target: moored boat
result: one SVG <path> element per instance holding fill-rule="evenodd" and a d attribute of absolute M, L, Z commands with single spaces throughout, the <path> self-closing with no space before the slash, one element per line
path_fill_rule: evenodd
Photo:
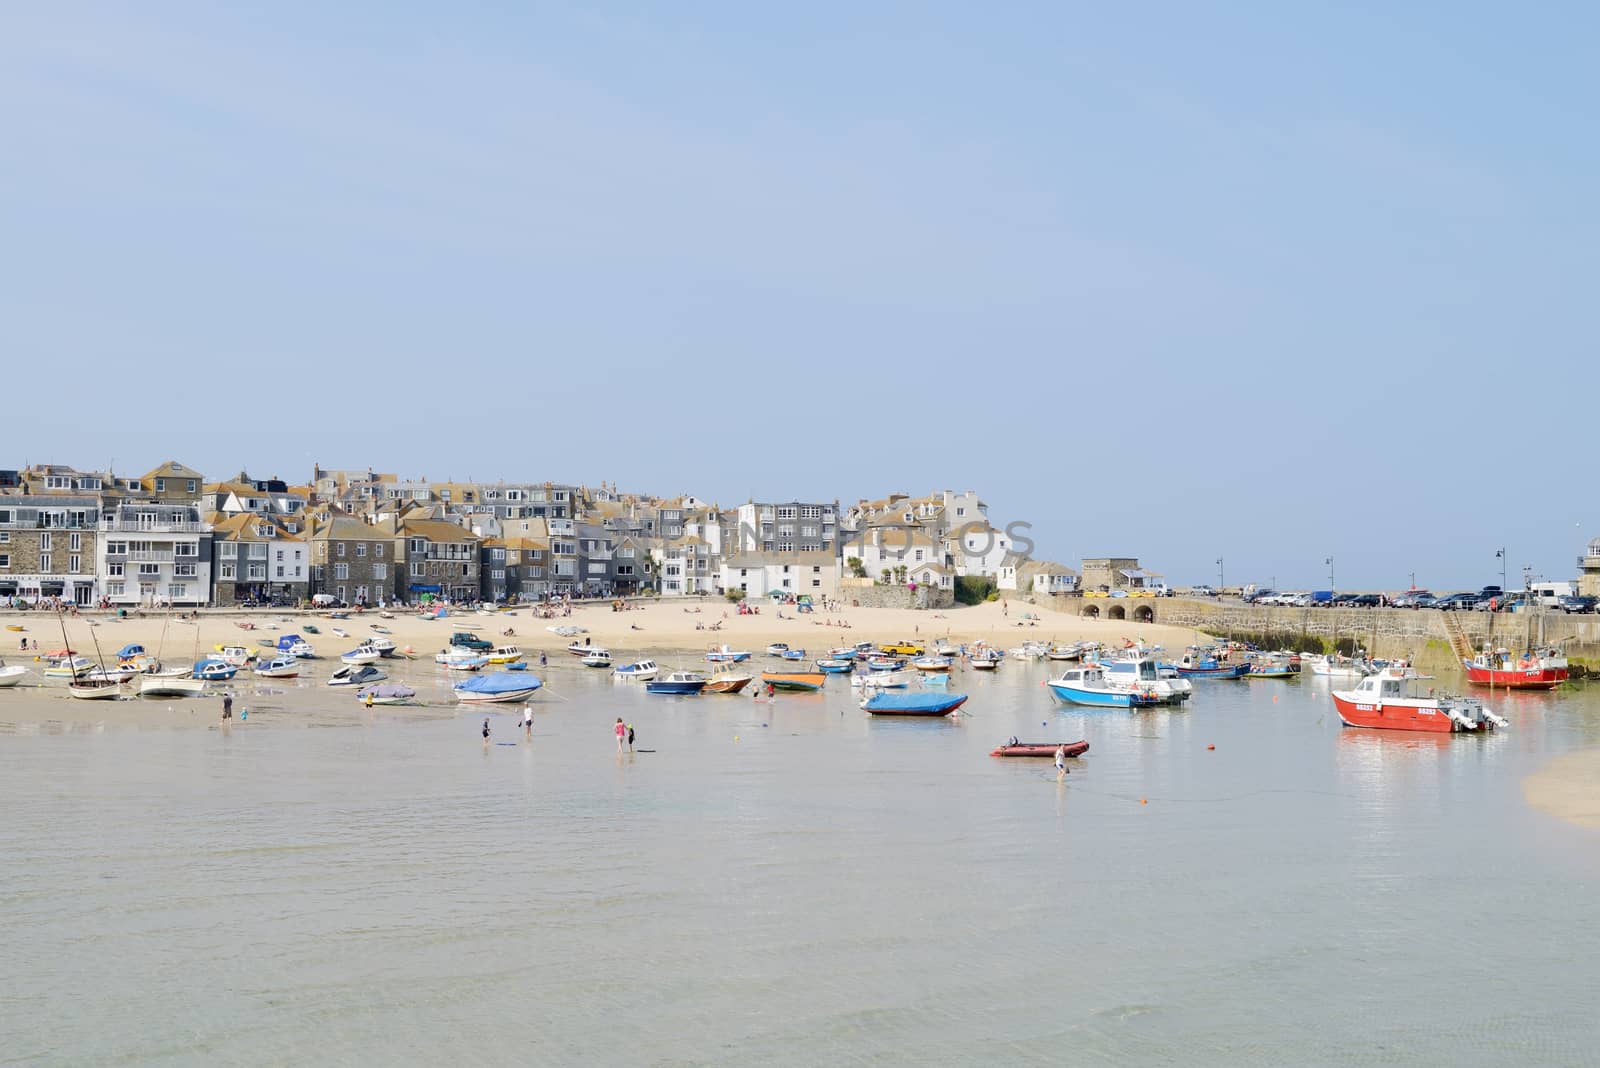
<path fill-rule="evenodd" d="M 997 747 L 989 753 L 993 757 L 1029 758 L 1053 758 L 1059 748 L 1065 747 L 1067 757 L 1079 757 L 1089 750 L 1090 744 L 1085 740 L 1073 742 L 1043 743 L 1026 743 L 1012 740 Z"/>
<path fill-rule="evenodd" d="M 417 692 L 411 687 L 396 682 L 366 686 L 357 691 L 356 697 L 368 705 L 398 705 L 411 704 Z"/>
<path fill-rule="evenodd" d="M 718 648 L 710 650 L 705 654 L 705 658 L 708 662 L 717 663 L 736 663 L 748 660 L 752 654 L 748 651 L 732 650 L 727 645 L 723 645 Z"/>
<path fill-rule="evenodd" d="M 283 654 L 264 662 L 258 662 L 254 670 L 255 675 L 266 678 L 297 678 L 301 669 L 297 659 L 291 655 Z"/>
<path fill-rule="evenodd" d="M 225 681 L 234 678 L 239 670 L 238 666 L 215 657 L 207 657 L 196 662 L 192 670 L 192 677 L 197 680 L 204 681 Z"/>
<path fill-rule="evenodd" d="M 1290 679 L 1298 677 L 1301 671 L 1301 666 L 1297 657 L 1284 653 L 1256 653 L 1249 660 L 1250 670 L 1245 677 L 1251 679 L 1274 679 L 1279 678 Z"/>
<path fill-rule="evenodd" d="M 768 645 L 765 650 L 767 655 L 776 657 L 781 656 L 788 651 L 789 647 L 786 643 L 776 642 Z"/>
<path fill-rule="evenodd" d="M 1087 665 L 1066 670 L 1058 677 L 1047 682 L 1047 687 L 1054 697 L 1064 702 L 1093 707 L 1139 708 L 1156 706 L 1161 701 L 1153 691 L 1143 691 L 1111 685 L 1106 679 L 1104 671 L 1099 666 Z"/>
<path fill-rule="evenodd" d="M 325 683 L 330 686 L 360 686 L 380 682 L 387 678 L 386 673 L 371 664 L 346 664 L 334 672 Z"/>
<path fill-rule="evenodd" d="M 517 645 L 509 644 L 496 646 L 485 655 L 491 664 L 507 664 L 523 659 L 523 653 Z"/>
<path fill-rule="evenodd" d="M 94 662 L 85 657 L 77 655 L 70 650 L 58 650 L 45 654 L 44 659 L 45 667 L 43 673 L 46 678 L 75 678 L 88 672 L 94 668 Z"/>
<path fill-rule="evenodd" d="M 751 674 L 727 670 L 714 673 L 708 678 L 704 689 L 705 693 L 737 694 L 754 679 Z"/>
<path fill-rule="evenodd" d="M 943 673 L 951 671 L 953 662 L 949 658 L 935 655 L 936 656 L 921 656 L 911 660 L 911 666 L 919 672 L 936 672 Z"/>
<path fill-rule="evenodd" d="M 700 693 L 706 686 L 708 681 L 707 677 L 699 672 L 687 671 L 671 672 L 663 678 L 652 679 L 646 682 L 646 691 L 655 694 L 678 695 L 691 695 Z"/>
<path fill-rule="evenodd" d="M 3 658 L 0 658 L 0 689 L 17 685 L 28 672 L 26 667 L 7 665 Z"/>
<path fill-rule="evenodd" d="M 315 648 L 298 634 L 286 634 L 280 636 L 276 643 L 276 649 L 280 652 L 289 654 L 303 660 L 316 658 Z"/>
<path fill-rule="evenodd" d="M 851 675 L 851 687 L 869 689 L 896 689 L 905 688 L 920 677 L 916 672 L 909 670 L 890 671 L 858 672 Z"/>
<path fill-rule="evenodd" d="M 825 682 L 826 676 L 823 672 L 785 671 L 764 671 L 761 675 L 763 684 L 773 689 L 799 691 L 815 691 L 821 689 Z"/>
<path fill-rule="evenodd" d="M 190 677 L 184 678 L 155 675 L 146 675 L 139 678 L 139 695 L 145 697 L 194 697 L 205 694 L 206 681 L 201 678 Z"/>
<path fill-rule="evenodd" d="M 369 645 L 364 643 L 341 655 L 340 660 L 344 665 L 361 665 L 374 663 L 381 658 L 381 652 Z"/>
<path fill-rule="evenodd" d="M 1133 652 L 1111 661 L 1101 663 L 1107 684 L 1155 696 L 1161 704 L 1178 704 L 1188 699 L 1193 693 L 1193 684 L 1171 668 L 1163 668 L 1152 656 L 1142 652 Z"/>
<path fill-rule="evenodd" d="M 1190 649 L 1173 667 L 1180 676 L 1190 679 L 1235 679 L 1243 677 L 1250 669 L 1249 663 L 1244 661 L 1232 662 L 1220 658 L 1211 650 L 1198 650 Z"/>
<path fill-rule="evenodd" d="M 529 673 L 494 672 L 471 678 L 456 684 L 453 688 L 457 700 L 466 703 L 503 703 L 523 700 L 531 696 L 543 684 L 538 677 Z"/>
<path fill-rule="evenodd" d="M 862 709 L 872 715 L 889 716 L 944 716 L 960 708 L 969 698 L 964 694 L 905 693 L 873 693 L 861 703 Z"/>
<path fill-rule="evenodd" d="M 434 659 L 448 670 L 455 671 L 477 671 L 489 664 L 489 659 L 482 654 L 471 650 L 461 649 L 442 651 Z"/>
<path fill-rule="evenodd" d="M 1475 685 L 1494 688 L 1515 689 L 1550 690 L 1569 679 L 1569 665 L 1564 655 L 1552 648 L 1535 649 L 1515 657 L 1504 648 L 1496 650 L 1484 650 L 1471 659 L 1462 661 L 1469 681 Z"/>
<path fill-rule="evenodd" d="M 1376 674 L 1363 678 L 1353 690 L 1332 692 L 1332 697 L 1341 720 L 1348 727 L 1439 733 L 1490 731 L 1507 727 L 1508 721 L 1494 713 L 1475 698 L 1436 694 L 1423 690 L 1424 679 L 1407 673 L 1404 668 L 1385 668 Z"/>
<path fill-rule="evenodd" d="M 81 677 L 68 683 L 69 692 L 73 698 L 85 700 L 116 699 L 123 695 L 122 680 L 108 677 L 102 678 Z"/>
<path fill-rule="evenodd" d="M 587 667 L 601 669 L 610 669 L 613 663 L 611 654 L 607 649 L 597 648 L 582 658 L 580 662 Z"/>
<path fill-rule="evenodd" d="M 816 661 L 817 668 L 825 674 L 840 674 L 849 673 L 852 668 L 852 661 L 847 659 L 823 658 Z"/>
<path fill-rule="evenodd" d="M 616 667 L 613 673 L 616 679 L 636 681 L 647 681 L 656 677 L 659 672 L 658 665 L 652 660 L 643 660 Z"/>
<path fill-rule="evenodd" d="M 238 667 L 245 667 L 255 656 L 254 652 L 243 646 L 223 644 L 216 644 L 214 648 L 214 658 L 219 659 Z"/>

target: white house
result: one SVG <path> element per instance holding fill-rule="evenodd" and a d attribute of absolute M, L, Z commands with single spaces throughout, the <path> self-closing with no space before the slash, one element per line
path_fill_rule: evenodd
<path fill-rule="evenodd" d="M 879 581 L 895 581 L 894 568 L 902 566 L 910 569 L 923 564 L 944 564 L 943 549 L 924 531 L 908 527 L 891 526 L 887 527 L 873 527 L 854 536 L 842 545 L 841 554 L 844 559 L 858 557 L 867 576 Z"/>
<path fill-rule="evenodd" d="M 967 576 L 996 577 L 1003 562 L 1012 551 L 1012 542 L 1008 535 L 990 526 L 987 521 L 980 518 L 953 527 L 944 539 L 946 560 L 958 575 Z"/>
<path fill-rule="evenodd" d="M 719 569 L 720 588 L 727 593 L 739 589 L 748 597 L 764 597 L 776 590 L 797 596 L 806 595 L 817 597 L 834 593 L 839 585 L 839 566 L 837 558 L 831 553 L 750 553 L 724 558 Z"/>
<path fill-rule="evenodd" d="M 195 506 L 165 503 L 128 503 L 120 505 L 100 521 L 96 550 L 96 574 L 106 597 L 113 606 L 166 604 L 199 606 L 207 603 L 212 597 L 212 533 Z"/>
<path fill-rule="evenodd" d="M 907 572 L 907 582 L 922 587 L 929 587 L 945 590 L 952 590 L 955 572 L 950 568 L 938 563 L 924 563 L 912 566 Z"/>
<path fill-rule="evenodd" d="M 1028 588 L 1036 595 L 1063 595 L 1072 593 L 1078 589 L 1079 575 L 1073 569 L 1052 561 L 1030 561 L 1020 567 L 1020 576 L 1026 578 L 1029 584 Z"/>

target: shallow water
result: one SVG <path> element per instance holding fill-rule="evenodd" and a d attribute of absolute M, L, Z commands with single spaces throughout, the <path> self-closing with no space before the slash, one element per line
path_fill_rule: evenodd
<path fill-rule="evenodd" d="M 775 1063 L 1505 1064 L 1590 1062 L 1600 1033 L 1591 1008 L 1600 938 L 1586 913 L 1600 865 L 1600 839 L 1526 808 L 1519 781 L 1555 754 L 1600 743 L 1600 690 L 1502 699 L 1513 729 L 1495 736 L 1436 738 L 1341 730 L 1322 681 L 1202 683 L 1186 711 L 1131 714 L 1056 709 L 1040 685 L 1049 665 L 1006 664 L 997 676 L 958 675 L 972 715 L 959 722 L 866 719 L 836 679 L 825 696 L 659 698 L 559 664 L 526 744 L 512 711 L 492 715 L 497 745 L 479 745 L 480 712 L 421 722 L 374 713 L 363 726 L 294 728 L 326 694 L 302 687 L 237 729 L 39 733 L 0 737 L 0 913 L 6 920 L 0 1063 L 235 1064 L 508 1062 Z M 986 752 L 1012 733 L 1026 740 L 1089 739 L 1093 747 L 1059 786 L 1048 761 L 995 761 Z M 618 760 L 609 730 L 616 714 L 638 725 L 640 753 Z"/>

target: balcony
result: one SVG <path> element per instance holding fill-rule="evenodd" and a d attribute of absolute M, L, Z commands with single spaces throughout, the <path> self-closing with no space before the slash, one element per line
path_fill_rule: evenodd
<path fill-rule="evenodd" d="M 151 550 L 129 551 L 126 555 L 127 561 L 137 562 L 169 563 L 174 561 L 175 555 L 173 551 Z"/>
<path fill-rule="evenodd" d="M 193 534 L 210 532 L 209 524 L 197 522 L 188 522 L 150 523 L 127 519 L 103 520 L 98 523 L 97 530 L 106 533 L 138 534 L 147 533 L 174 533 Z"/>
<path fill-rule="evenodd" d="M 1600 571 L 1600 555 L 1592 555 L 1577 557 L 1577 564 L 1580 569 L 1584 571 Z"/>

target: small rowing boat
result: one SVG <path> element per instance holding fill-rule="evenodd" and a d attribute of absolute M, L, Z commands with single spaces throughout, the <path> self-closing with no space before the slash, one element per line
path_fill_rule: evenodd
<path fill-rule="evenodd" d="M 992 750 L 990 756 L 995 757 L 1024 758 L 1053 758 L 1058 748 L 1065 747 L 1067 757 L 1079 757 L 1089 750 L 1089 742 L 1085 740 L 1076 742 L 1036 743 L 1008 742 Z"/>

